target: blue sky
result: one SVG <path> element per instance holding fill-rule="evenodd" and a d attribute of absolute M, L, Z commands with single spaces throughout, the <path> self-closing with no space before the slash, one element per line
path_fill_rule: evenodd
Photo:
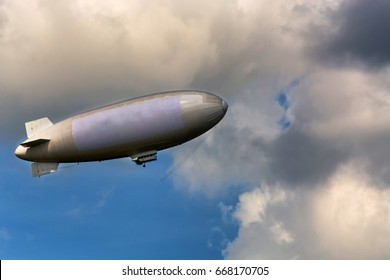
<path fill-rule="evenodd" d="M 1 191 L 1 228 L 2 236 L 0 246 L 0 259 L 221 259 L 223 248 L 228 240 L 233 237 L 237 229 L 237 225 L 225 223 L 219 203 L 232 204 L 236 202 L 236 196 L 232 193 L 216 198 L 209 198 L 203 195 L 190 195 L 173 187 L 169 179 L 161 180 L 173 160 L 167 151 L 160 153 L 158 162 L 151 163 L 145 168 L 133 164 L 130 159 L 123 159 L 98 163 L 87 163 L 76 166 L 64 165 L 55 176 L 36 178 L 31 177 L 29 163 L 20 161 L 13 156 L 13 144 L 2 146 L 2 162 L 12 162 L 0 172 L 2 180 Z"/>
<path fill-rule="evenodd" d="M 11 259 L 380 259 L 390 259 L 390 94 L 390 42 L 388 34 L 390 2 L 386 0 L 273 0 L 158 1 L 152 0 L 71 0 L 43 1 L 1 0 L 0 5 L 0 235 L 0 258 Z M 215 93 L 229 103 L 229 109 L 225 117 L 196 152 L 165 181 L 160 180 L 191 151 L 201 139 L 161 152 L 158 161 L 150 163 L 145 169 L 132 163 L 129 158 L 59 169 L 58 173 L 32 179 L 30 164 L 15 157 L 14 150 L 25 137 L 24 122 L 47 116 L 54 124 L 73 115 L 105 105 L 146 94 L 179 89 L 191 89 Z"/>

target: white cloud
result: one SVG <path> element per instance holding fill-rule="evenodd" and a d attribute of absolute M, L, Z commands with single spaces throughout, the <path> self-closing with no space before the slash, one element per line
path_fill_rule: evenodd
<path fill-rule="evenodd" d="M 265 186 L 264 190 L 257 188 L 248 193 L 243 193 L 240 197 L 239 203 L 235 212 L 235 216 L 240 222 L 243 227 L 246 227 L 253 223 L 262 223 L 268 207 L 275 204 L 282 202 L 286 200 L 287 196 L 286 192 L 278 188 L 271 193 L 269 188 Z"/>
<path fill-rule="evenodd" d="M 294 198 L 291 191 L 284 190 L 278 186 L 265 186 L 261 188 L 256 188 L 241 195 L 233 216 L 239 221 L 240 226 L 238 236 L 235 240 L 228 244 L 224 252 L 225 257 L 229 259 L 262 259 L 285 258 L 292 258 L 292 252 L 290 252 L 294 241 L 293 233 L 286 229 L 286 225 L 282 219 L 285 219 L 284 215 L 290 211 L 289 205 Z"/>
<path fill-rule="evenodd" d="M 311 190 L 298 190 L 290 191 L 293 195 L 284 196 L 283 203 L 274 204 L 271 210 L 265 212 L 264 201 L 271 201 L 272 195 L 259 195 L 258 189 L 241 195 L 235 214 L 241 223 L 238 237 L 228 245 L 225 251 L 225 257 L 232 259 L 250 259 L 254 258 L 275 259 L 289 259 L 293 258 L 310 259 L 385 259 L 390 258 L 390 242 L 388 237 L 390 233 L 390 190 L 369 176 L 366 166 L 360 163 L 350 163 L 340 167 L 330 179 Z"/>
<path fill-rule="evenodd" d="M 285 243 L 292 243 L 294 240 L 292 236 L 284 227 L 282 223 L 278 222 L 276 222 L 270 229 L 271 232 L 273 233 L 276 243 L 280 245 L 280 244 Z"/>
<path fill-rule="evenodd" d="M 309 209 L 313 211 L 313 225 L 315 233 L 318 237 L 318 245 L 321 251 L 326 254 L 331 258 L 390 258 L 390 241 L 388 237 L 390 236 L 390 188 L 382 185 L 365 172 L 365 167 L 358 164 L 354 164 L 341 167 L 337 173 L 332 177 L 325 188 L 322 188 L 315 193 Z"/>

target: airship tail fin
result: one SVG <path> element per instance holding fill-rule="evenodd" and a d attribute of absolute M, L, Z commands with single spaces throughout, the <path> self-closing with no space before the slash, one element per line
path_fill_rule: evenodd
<path fill-rule="evenodd" d="M 59 163 L 44 163 L 38 162 L 40 163 L 32 163 L 31 168 L 32 166 L 32 173 L 33 177 L 39 177 L 43 175 L 54 173 L 57 171 Z"/>
<path fill-rule="evenodd" d="M 51 140 L 50 139 L 46 139 L 41 138 L 37 139 L 33 139 L 33 140 L 28 139 L 19 145 L 23 145 L 22 146 L 27 148 L 36 146 L 47 142 Z"/>
<path fill-rule="evenodd" d="M 27 137 L 30 138 L 35 134 L 53 125 L 53 123 L 46 117 L 39 119 L 25 123 Z"/>

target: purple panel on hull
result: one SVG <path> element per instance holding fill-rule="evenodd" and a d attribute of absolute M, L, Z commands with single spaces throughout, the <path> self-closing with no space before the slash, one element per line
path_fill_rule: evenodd
<path fill-rule="evenodd" d="M 121 106 L 90 114 L 72 121 L 72 127 L 74 139 L 76 146 L 79 151 L 85 151 L 113 147 L 153 137 L 163 133 L 171 132 L 184 127 L 184 121 L 182 115 L 179 96 L 142 101 L 127 105 Z"/>

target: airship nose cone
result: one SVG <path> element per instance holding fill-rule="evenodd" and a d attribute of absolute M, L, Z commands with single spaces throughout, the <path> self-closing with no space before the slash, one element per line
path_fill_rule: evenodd
<path fill-rule="evenodd" d="M 206 117 L 209 124 L 214 125 L 220 121 L 225 115 L 228 109 L 228 105 L 226 101 L 219 97 L 214 95 L 210 96 L 208 96 L 205 103 L 204 104 L 204 114 Z"/>
<path fill-rule="evenodd" d="M 226 113 L 228 109 L 229 106 L 228 105 L 226 101 L 222 99 L 222 107 L 224 112 Z"/>
<path fill-rule="evenodd" d="M 15 154 L 18 158 L 23 159 L 25 158 L 26 152 L 26 148 L 20 145 L 19 145 L 15 151 Z"/>

